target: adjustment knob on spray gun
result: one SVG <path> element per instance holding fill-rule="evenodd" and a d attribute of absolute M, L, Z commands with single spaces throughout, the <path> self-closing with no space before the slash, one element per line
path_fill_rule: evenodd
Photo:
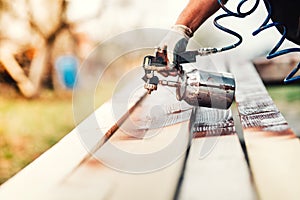
<path fill-rule="evenodd" d="M 196 56 L 198 55 L 202 56 L 219 52 L 219 50 L 215 48 L 205 48 L 194 51 L 187 51 L 177 55 L 176 56 L 174 65 L 168 65 L 168 61 L 166 47 L 162 50 L 158 49 L 155 56 L 147 56 L 144 58 L 143 67 L 145 71 L 145 75 L 142 79 L 146 82 L 144 86 L 148 91 L 148 94 L 157 89 L 157 85 L 160 84 L 164 86 L 175 87 L 176 89 L 176 96 L 179 101 L 184 100 L 189 104 L 195 106 L 208 107 L 212 108 L 227 109 L 231 106 L 234 98 L 235 88 L 235 81 L 233 75 L 229 73 L 225 73 L 209 72 L 196 69 L 186 72 L 181 65 L 184 63 L 196 62 Z M 153 75 L 155 71 L 165 76 L 171 75 L 172 76 L 179 76 L 177 81 L 160 80 L 157 76 Z"/>

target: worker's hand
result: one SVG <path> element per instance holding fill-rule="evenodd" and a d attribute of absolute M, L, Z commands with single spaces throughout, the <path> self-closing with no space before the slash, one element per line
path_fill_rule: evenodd
<path fill-rule="evenodd" d="M 187 50 L 186 49 L 188 42 L 190 38 L 193 34 L 191 30 L 187 27 L 183 25 L 174 25 L 162 41 L 161 41 L 157 50 L 160 51 L 167 49 L 168 63 L 168 67 L 172 68 L 172 67 L 176 62 L 176 58 L 178 54 L 183 52 Z M 162 75 L 167 76 L 171 74 L 163 74 L 162 72 Z"/>

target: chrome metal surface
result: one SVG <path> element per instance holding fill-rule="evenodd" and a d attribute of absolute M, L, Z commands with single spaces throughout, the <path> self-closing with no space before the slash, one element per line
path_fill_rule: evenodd
<path fill-rule="evenodd" d="M 209 72 L 195 69 L 193 71 L 186 73 L 181 77 L 180 77 L 178 81 L 180 85 L 177 89 L 177 99 L 186 101 L 187 103 L 191 105 L 204 107 L 224 109 L 228 109 L 231 105 L 233 101 L 235 92 L 235 81 L 233 75 L 226 73 Z"/>

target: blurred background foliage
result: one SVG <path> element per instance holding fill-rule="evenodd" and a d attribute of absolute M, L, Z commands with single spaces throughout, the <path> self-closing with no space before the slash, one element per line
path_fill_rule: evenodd
<path fill-rule="evenodd" d="M 60 74 L 55 66 L 57 59 L 64 55 L 73 56 L 78 62 L 78 67 L 91 52 L 96 45 L 120 33 L 138 28 L 160 28 L 167 29 L 175 22 L 178 15 L 188 1 L 161 0 L 91 0 L 87 1 L 77 0 L 0 0 L 0 184 L 6 180 L 44 152 L 74 128 L 72 108 L 72 90 L 66 87 L 61 79 Z M 275 29 L 261 34 L 253 40 L 251 32 L 261 24 L 266 13 L 264 8 L 261 4 L 259 8 L 255 13 L 242 21 L 236 19 L 224 20 L 224 24 L 240 32 L 244 39 L 243 45 L 230 53 L 246 59 L 252 59 L 259 56 L 264 56 L 269 49 L 273 46 L 280 36 Z M 283 113 L 296 133 L 300 134 L 300 127 L 298 122 L 300 113 L 300 92 L 299 85 L 287 86 L 278 85 L 268 87 L 270 94 L 279 108 Z M 195 40 L 204 46 L 223 46 L 235 40 L 227 35 L 218 31 L 212 24 L 212 19 L 208 19 L 194 36 Z M 109 98 L 113 89 L 112 78 L 121 73 L 113 71 L 107 80 L 98 87 L 96 93 L 96 108 Z M 124 57 L 121 62 L 131 66 L 141 62 Z M 229 1 L 228 6 L 234 7 L 236 1 Z M 286 75 L 280 71 L 281 76 Z M 288 41 L 285 45 L 291 45 Z M 136 38 L 137 41 L 142 38 Z"/>
<path fill-rule="evenodd" d="M 0 184 L 6 180 L 37 157 L 55 143 L 67 133 L 73 129 L 73 120 L 71 99 L 69 95 L 61 96 L 57 96 L 51 91 L 44 90 L 39 98 L 28 101 L 28 100 L 13 91 L 11 91 L 4 95 L 0 96 L 0 160 Z"/>

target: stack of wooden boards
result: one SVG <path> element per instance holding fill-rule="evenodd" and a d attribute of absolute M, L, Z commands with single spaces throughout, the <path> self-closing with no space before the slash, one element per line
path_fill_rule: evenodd
<path fill-rule="evenodd" d="M 177 102 L 173 91 L 166 89 L 162 87 L 150 96 L 140 91 L 133 95 L 129 104 L 125 102 L 127 109 L 132 112 L 119 112 L 116 117 L 113 107 L 124 106 L 122 101 L 110 101 L 105 104 L 53 147 L 0 187 L 0 199 L 31 199 L 119 199 L 159 199 L 163 200 L 174 199 L 239 199 L 300 199 L 300 151 L 299 140 L 290 129 L 268 94 L 252 64 L 248 62 L 242 63 L 228 63 L 229 69 L 236 77 L 236 105 L 240 118 L 233 117 L 231 111 L 200 108 L 191 108 L 182 103 Z M 139 157 L 119 157 L 110 151 L 103 151 L 111 145 L 116 147 L 129 155 L 135 155 Z M 240 123 L 245 140 L 240 140 L 236 131 Z M 95 140 L 85 141 L 84 136 L 94 135 Z M 103 158 L 106 162 L 100 163 L 94 156 Z M 96 125 L 90 122 L 95 120 L 100 123 Z M 131 127 L 144 127 L 137 130 Z"/>

